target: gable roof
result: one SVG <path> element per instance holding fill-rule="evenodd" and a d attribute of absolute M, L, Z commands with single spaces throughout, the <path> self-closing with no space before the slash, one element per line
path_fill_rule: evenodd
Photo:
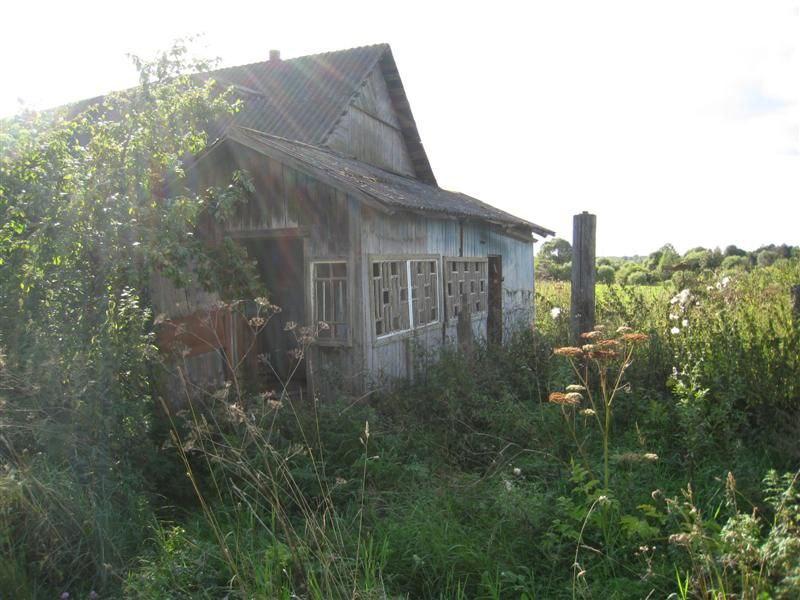
<path fill-rule="evenodd" d="M 239 126 L 250 128 L 276 136 L 318 146 L 325 146 L 330 135 L 351 104 L 355 101 L 373 69 L 379 68 L 386 81 L 393 107 L 397 115 L 416 175 L 420 180 L 436 185 L 435 178 L 420 138 L 390 47 L 386 43 L 283 60 L 277 59 L 246 65 L 221 69 L 206 74 L 223 85 L 232 85 L 245 105 L 234 121 Z"/>
<path fill-rule="evenodd" d="M 397 209 L 414 211 L 419 213 L 487 221 L 505 228 L 527 233 L 535 233 L 542 236 L 555 235 L 553 231 L 512 215 L 465 194 L 445 190 L 410 177 L 402 176 L 340 154 L 331 150 L 241 127 L 232 127 L 218 144 L 227 139 L 280 161 L 288 161 L 313 175 L 320 176 L 334 185 L 376 202 L 390 211 Z"/>

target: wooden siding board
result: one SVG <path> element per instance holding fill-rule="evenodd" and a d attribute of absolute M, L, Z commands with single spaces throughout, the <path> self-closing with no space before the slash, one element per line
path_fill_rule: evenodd
<path fill-rule="evenodd" d="M 326 146 L 343 154 L 391 171 L 413 177 L 415 173 L 411 157 L 380 68 L 375 67 L 360 92 L 329 136 L 326 142 Z"/>

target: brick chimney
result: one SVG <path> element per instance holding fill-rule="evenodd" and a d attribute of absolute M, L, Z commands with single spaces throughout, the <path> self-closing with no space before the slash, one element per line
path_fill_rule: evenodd
<path fill-rule="evenodd" d="M 280 54 L 280 50 L 275 49 L 271 49 L 270 51 L 269 49 L 269 61 L 272 62 L 280 62 L 281 60 Z"/>

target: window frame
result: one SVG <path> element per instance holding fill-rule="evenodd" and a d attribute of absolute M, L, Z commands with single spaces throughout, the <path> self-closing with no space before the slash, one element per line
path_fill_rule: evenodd
<path fill-rule="evenodd" d="M 476 281 L 475 279 L 464 281 L 457 280 L 456 282 L 452 281 L 450 263 L 482 263 L 485 265 L 483 275 L 485 275 L 485 279 L 478 278 L 477 282 L 484 281 L 484 289 L 480 291 L 480 286 L 474 291 L 467 289 L 466 293 L 471 296 L 475 294 L 479 295 L 482 300 L 482 306 L 481 311 L 471 310 L 470 314 L 473 320 L 485 318 L 488 314 L 488 293 L 489 281 L 488 256 L 445 256 L 442 258 L 443 266 L 443 281 L 442 283 L 444 307 L 444 317 L 447 322 L 455 322 L 459 318 L 457 314 L 451 315 L 451 308 L 449 304 L 449 299 L 451 296 L 459 298 L 460 305 L 460 297 L 463 292 L 459 290 L 458 294 L 454 294 L 448 293 L 449 285 L 457 283 L 470 283 Z"/>
<path fill-rule="evenodd" d="M 317 312 L 316 285 L 317 278 L 315 274 L 316 266 L 322 264 L 345 264 L 345 284 L 347 295 L 347 299 L 344 313 L 347 319 L 347 334 L 346 339 L 324 338 L 317 337 L 314 341 L 317 346 L 338 347 L 352 347 L 353 339 L 354 313 L 354 283 L 352 273 L 352 262 L 346 257 L 316 257 L 308 260 L 309 291 L 308 300 L 310 307 L 311 326 L 316 328 L 318 323 L 316 316 Z M 331 278 L 323 278 L 323 280 Z"/>
<path fill-rule="evenodd" d="M 392 254 L 390 255 L 368 255 L 366 267 L 368 291 L 368 325 L 372 341 L 378 345 L 399 338 L 413 334 L 441 324 L 442 320 L 443 301 L 441 288 L 442 256 L 438 254 Z M 397 262 L 403 263 L 406 271 L 406 287 L 408 299 L 408 316 L 409 328 L 377 335 L 374 313 L 372 285 L 374 277 L 373 273 L 374 263 Z M 422 325 L 415 325 L 415 312 L 413 293 L 413 279 L 412 266 L 413 262 L 435 262 L 437 271 L 436 298 L 437 319 Z"/>

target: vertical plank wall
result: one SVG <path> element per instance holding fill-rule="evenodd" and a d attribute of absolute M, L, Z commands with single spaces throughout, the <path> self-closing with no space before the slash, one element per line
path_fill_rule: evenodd
<path fill-rule="evenodd" d="M 436 255 L 440 257 L 483 257 L 491 255 L 502 255 L 504 280 L 502 287 L 503 317 L 505 334 L 517 327 L 530 325 L 533 315 L 533 243 L 507 236 L 488 224 L 466 222 L 401 213 L 387 216 L 365 207 L 361 210 L 361 239 L 363 260 L 360 276 L 362 282 L 369 281 L 369 260 L 371 256 Z M 367 386 L 380 384 L 384 380 L 412 375 L 415 356 L 434 356 L 443 343 L 454 343 L 456 336 L 456 321 L 440 322 L 412 332 L 401 333 L 377 339 L 369 310 L 361 311 L 365 365 L 372 381 L 367 380 Z M 485 338 L 487 312 L 473 316 L 473 330 L 476 335 Z M 363 286 L 361 292 L 362 303 L 369 307 L 369 286 Z M 440 316 L 444 319 L 442 281 L 440 276 L 439 289 Z"/>

